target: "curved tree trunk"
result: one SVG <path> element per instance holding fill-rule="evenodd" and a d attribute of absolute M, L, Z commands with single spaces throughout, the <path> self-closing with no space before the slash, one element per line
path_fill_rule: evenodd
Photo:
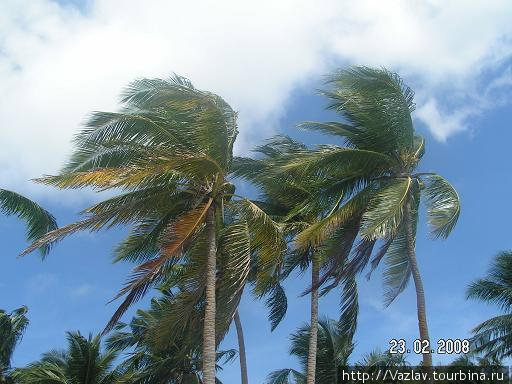
<path fill-rule="evenodd" d="M 248 377 L 247 366 L 245 346 L 243 330 L 238 310 L 234 313 L 234 319 L 236 328 L 239 347 L 239 358 L 240 362 L 241 380 L 241 384 L 248 384 Z"/>
<path fill-rule="evenodd" d="M 430 352 L 430 342 L 426 314 L 426 308 L 424 290 L 422 281 L 416 258 L 415 249 L 415 243 L 412 219 L 410 209 L 410 200 L 406 204 L 404 211 L 404 217 L 406 229 L 407 247 L 408 256 L 416 291 L 417 301 L 417 313 L 419 329 L 420 339 L 429 341 L 428 349 Z M 423 353 L 423 365 L 427 367 L 432 367 L 432 357 L 430 353 Z M 422 343 L 422 348 L 424 347 Z"/>
<path fill-rule="evenodd" d="M 318 292 L 319 270 L 318 260 L 315 254 L 313 254 L 312 261 L 312 279 L 311 302 L 311 313 L 310 332 L 308 353 L 307 368 L 306 384 L 315 384 L 316 363 L 317 349 L 318 318 Z"/>
<path fill-rule="evenodd" d="M 206 272 L 206 301 L 204 317 L 203 334 L 203 364 L 202 368 L 203 374 L 203 384 L 215 384 L 216 364 L 216 340 L 215 336 L 216 316 L 216 290 L 215 286 L 216 282 L 216 244 L 215 221 L 215 210 L 211 206 L 207 215 L 206 224 L 206 228 L 209 244 L 208 248 Z"/>

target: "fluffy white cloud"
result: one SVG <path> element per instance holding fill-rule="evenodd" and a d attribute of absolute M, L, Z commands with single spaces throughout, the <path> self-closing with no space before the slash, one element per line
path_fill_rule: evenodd
<path fill-rule="evenodd" d="M 456 132 L 466 129 L 466 120 L 471 107 L 484 102 L 476 97 L 483 72 L 495 73 L 510 55 L 512 32 L 512 3 L 505 0 L 465 1 L 461 0 L 391 1 L 301 1 L 293 0 L 245 2 L 232 0 L 184 2 L 161 0 L 142 2 L 134 0 L 90 0 L 83 9 L 46 0 L 1 0 L 0 11 L 0 133 L 2 145 L 0 156 L 0 178 L 2 185 L 25 189 L 20 183 L 28 178 L 56 171 L 69 151 L 69 141 L 89 111 L 116 109 L 119 90 L 135 77 L 166 76 L 173 71 L 189 77 L 199 87 L 219 93 L 240 112 L 241 132 L 237 150 L 243 151 L 276 129 L 275 121 L 282 114 L 292 90 L 305 86 L 332 67 L 352 63 L 387 66 L 400 71 L 414 87 L 421 90 L 417 117 L 427 124 L 436 137 L 443 139 Z M 437 94 L 453 94 L 456 110 L 440 111 Z M 510 78 L 497 74 L 494 87 L 501 89 L 510 87 Z M 490 92 L 495 89 L 487 85 L 486 90 Z"/>

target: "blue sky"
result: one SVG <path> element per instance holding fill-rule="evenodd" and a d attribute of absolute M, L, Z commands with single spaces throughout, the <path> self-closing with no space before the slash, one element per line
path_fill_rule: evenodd
<path fill-rule="evenodd" d="M 333 114 L 323 110 L 324 100 L 313 92 L 329 70 L 352 63 L 387 66 L 398 71 L 417 92 L 416 129 L 427 138 L 427 152 L 421 164 L 422 171 L 436 171 L 451 181 L 461 195 L 462 211 L 458 226 L 447 241 L 429 240 L 423 216 L 418 236 L 417 253 L 424 280 L 431 337 L 434 343 L 441 338 L 467 338 L 472 327 L 497 312 L 493 307 L 465 300 L 465 285 L 484 274 L 494 253 L 511 248 L 508 218 L 512 210 L 508 200 L 511 183 L 509 144 L 512 140 L 510 98 L 512 29 L 501 21 L 512 14 L 512 7 L 505 2 L 477 2 L 467 7 L 458 2 L 446 7 L 435 1 L 418 2 L 416 8 L 399 1 L 391 21 L 388 10 L 365 2 L 348 8 L 332 3 L 327 13 L 304 0 L 296 10 L 300 23 L 287 15 L 292 3 L 277 6 L 263 1 L 258 7 L 230 5 L 238 17 L 227 16 L 208 2 L 196 10 L 177 3 L 171 7 L 163 3 L 140 9 L 134 1 L 122 7 L 114 0 L 89 1 L 87 7 L 76 8 L 73 3 L 38 0 L 21 7 L 17 1 L 2 2 L 0 21 L 0 90 L 9 96 L 0 103 L 0 135 L 4 148 L 0 156 L 0 186 L 15 189 L 40 201 L 64 224 L 77 218 L 76 213 L 98 198 L 89 192 L 59 191 L 30 184 L 27 179 L 56 171 L 70 151 L 69 141 L 88 111 L 116 109 L 116 96 L 123 85 L 137 76 L 165 76 L 173 71 L 189 76 L 197 86 L 223 94 L 240 112 L 240 141 L 237 151 L 245 154 L 264 138 L 277 133 L 287 133 L 310 144 L 334 142 L 332 138 L 302 133 L 293 127 L 298 121 L 333 119 Z M 16 366 L 38 359 L 42 352 L 65 345 L 64 331 L 99 332 L 116 307 L 106 304 L 122 285 L 131 265 L 111 263 L 111 250 L 127 231 L 122 228 L 95 234 L 82 233 L 61 242 L 44 263 L 34 254 L 18 260 L 15 255 L 25 246 L 23 225 L 15 219 L 1 217 L 0 307 L 9 310 L 27 304 L 31 324 L 13 359 Z M 284 322 L 271 334 L 263 304 L 245 296 L 240 312 L 244 324 L 251 382 L 260 384 L 271 370 L 298 365 L 288 354 L 289 334 L 309 318 L 309 298 L 298 296 L 307 283 L 307 276 L 293 276 L 286 285 L 290 307 Z M 361 311 L 354 360 L 375 347 L 387 348 L 390 338 L 404 338 L 410 342 L 417 337 L 415 298 L 411 285 L 387 310 L 382 307 L 382 289 L 379 273 L 374 274 L 371 281 L 360 280 Z M 193 12 L 198 23 L 208 31 L 184 29 L 179 19 L 169 25 L 159 15 Z M 338 292 L 332 293 L 320 301 L 320 313 L 333 317 L 338 315 Z M 238 363 L 228 365 L 220 375 L 228 384 L 239 381 Z M 223 346 L 236 348 L 234 333 L 229 334 Z M 125 53 L 131 45 L 142 51 L 136 56 Z M 451 361 L 452 356 L 433 356 L 435 362 Z M 208 15 L 213 12 L 221 21 L 210 24 Z M 249 13 L 255 19 L 238 20 Z M 238 37 L 228 34 L 236 26 Z M 411 363 L 420 357 L 410 356 Z"/>

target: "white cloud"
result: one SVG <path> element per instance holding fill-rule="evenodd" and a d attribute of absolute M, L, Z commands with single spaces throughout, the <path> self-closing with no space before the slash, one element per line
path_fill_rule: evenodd
<path fill-rule="evenodd" d="M 88 295 L 94 291 L 95 287 L 94 286 L 90 284 L 85 283 L 73 288 L 69 291 L 70 296 L 74 299 L 82 298 L 83 297 Z"/>
<path fill-rule="evenodd" d="M 241 131 L 237 150 L 243 151 L 274 131 L 276 119 L 282 114 L 292 90 L 306 85 L 333 66 L 353 63 L 388 66 L 399 71 L 428 97 L 420 102 L 418 115 L 440 140 L 466 128 L 464 113 L 441 114 L 436 106 L 438 94 L 464 95 L 477 90 L 481 73 L 496 71 L 510 55 L 512 32 L 512 3 L 505 0 L 453 1 L 348 1 L 330 0 L 318 1 L 266 0 L 257 2 L 221 1 L 173 2 L 161 0 L 146 2 L 122 0 L 90 0 L 85 12 L 47 0 L 3 0 L 0 8 L 0 136 L 3 146 L 0 155 L 0 178 L 4 186 L 25 189 L 20 183 L 29 178 L 56 171 L 70 151 L 69 141 L 89 111 L 115 109 L 120 89 L 137 76 L 166 76 L 173 71 L 189 77 L 199 87 L 219 93 L 240 112 Z M 496 85 L 510 87 L 509 78 Z"/>
<path fill-rule="evenodd" d="M 438 140 L 445 141 L 447 138 L 455 133 L 466 130 L 467 128 L 466 122 L 468 118 L 478 113 L 478 109 L 472 109 L 466 108 L 462 109 L 458 109 L 451 113 L 444 113 L 440 111 L 437 102 L 434 98 L 431 98 L 416 111 L 416 116 L 426 124 L 430 129 L 432 133 Z"/>

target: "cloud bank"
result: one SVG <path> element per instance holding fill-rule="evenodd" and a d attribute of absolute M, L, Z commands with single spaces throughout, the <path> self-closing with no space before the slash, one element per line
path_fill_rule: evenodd
<path fill-rule="evenodd" d="M 483 95 L 501 94 L 510 88 L 512 77 L 505 69 L 512 50 L 512 3 L 506 0 L 442 1 L 343 1 L 337 0 L 307 1 L 293 0 L 245 2 L 231 0 L 184 2 L 161 0 L 146 2 L 131 0 L 91 0 L 83 4 L 37 0 L 2 0 L 0 7 L 0 136 L 3 145 L 0 154 L 0 179 L 3 186 L 25 190 L 26 179 L 57 171 L 70 150 L 69 141 L 90 111 L 116 109 L 118 92 L 135 77 L 164 77 L 173 72 L 189 77 L 197 87 L 220 93 L 240 114 L 240 134 L 237 151 L 243 152 L 276 130 L 276 122 L 282 114 L 293 91 L 309 85 L 331 68 L 352 64 L 386 66 L 398 71 L 417 91 L 417 118 L 426 124 L 436 138 L 444 141 L 451 135 L 468 129 L 468 121 L 492 106 Z"/>

